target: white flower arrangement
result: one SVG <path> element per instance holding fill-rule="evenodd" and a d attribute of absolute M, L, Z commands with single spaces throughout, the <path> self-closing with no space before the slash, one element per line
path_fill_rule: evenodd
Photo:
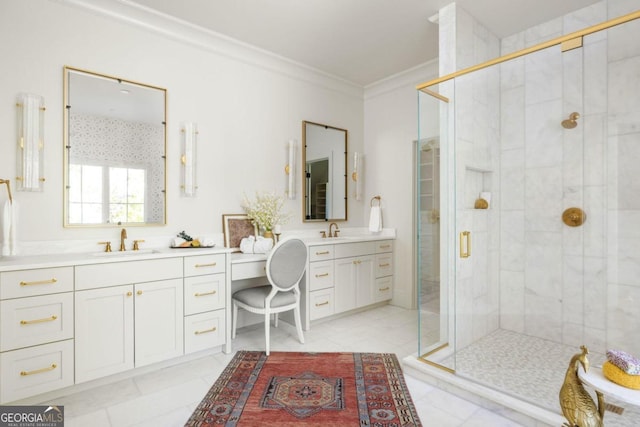
<path fill-rule="evenodd" d="M 285 202 L 284 196 L 279 196 L 274 193 L 260 193 L 256 192 L 256 196 L 255 201 L 249 200 L 246 195 L 242 206 L 252 223 L 262 229 L 268 232 L 272 232 L 274 225 L 284 225 L 289 219 L 289 214 L 281 212 Z"/>

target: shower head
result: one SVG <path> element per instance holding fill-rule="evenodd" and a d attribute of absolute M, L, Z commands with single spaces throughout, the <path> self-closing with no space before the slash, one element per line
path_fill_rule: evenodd
<path fill-rule="evenodd" d="M 566 119 L 561 122 L 561 125 L 566 129 L 572 129 L 576 127 L 577 125 L 577 120 L 580 116 L 578 112 L 574 112 L 570 114 L 569 119 Z"/>

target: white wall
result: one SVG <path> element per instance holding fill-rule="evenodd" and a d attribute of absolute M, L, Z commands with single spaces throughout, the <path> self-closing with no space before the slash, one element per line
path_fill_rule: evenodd
<path fill-rule="evenodd" d="M 16 171 L 15 116 L 15 97 L 20 91 L 44 95 L 47 109 L 45 115 L 45 184 L 43 193 L 14 192 L 19 208 L 18 239 L 22 252 L 35 251 L 42 242 L 117 239 L 118 231 L 111 228 L 64 229 L 63 225 L 63 66 L 67 65 L 168 88 L 167 226 L 137 228 L 129 231 L 129 239 L 173 236 L 182 229 L 193 235 L 222 234 L 222 213 L 242 213 L 240 205 L 245 193 L 250 197 L 258 190 L 285 192 L 286 142 L 290 139 L 301 141 L 301 121 L 309 120 L 349 130 L 349 152 L 363 151 L 363 89 L 308 68 L 208 33 L 181 26 L 169 19 L 145 14 L 127 4 L 102 0 L 8 0 L 0 2 L 0 56 L 3 60 L 0 82 L 0 177 L 15 180 Z M 198 195 L 194 198 L 180 197 L 179 128 L 182 121 L 198 122 L 199 132 Z M 302 224 L 301 183 L 297 182 L 297 199 L 287 201 L 286 208 L 294 215 L 284 231 L 305 228 L 326 228 L 326 224 Z M 364 203 L 349 200 L 349 221 L 343 227 L 364 225 Z M 124 22 L 118 16 L 125 14 L 140 25 Z M 0 204 L 7 198 L 3 189 L 0 193 Z M 112 17 L 98 11 L 107 7 Z M 386 225 L 394 226 L 391 218 Z"/>
<path fill-rule="evenodd" d="M 0 87 L 3 100 L 0 104 L 0 178 L 15 177 L 15 96 L 22 91 L 44 95 L 47 108 L 45 120 L 45 192 L 14 194 L 19 206 L 18 239 L 21 253 L 38 252 L 43 245 L 56 243 L 61 250 L 70 251 L 75 242 L 117 240 L 119 231 L 111 228 L 63 228 L 63 169 L 63 65 L 67 65 L 168 88 L 167 226 L 129 229 L 129 238 L 162 239 L 183 230 L 195 236 L 222 234 L 221 214 L 243 212 L 240 206 L 244 193 L 251 197 L 256 190 L 285 191 L 286 142 L 290 139 L 301 141 L 301 121 L 308 120 L 349 130 L 348 159 L 357 151 L 365 154 L 365 194 L 360 202 L 353 198 L 353 181 L 348 184 L 348 221 L 340 227 L 367 227 L 370 197 L 381 195 L 385 227 L 397 228 L 395 303 L 408 307 L 414 304 L 412 147 L 417 137 L 416 84 L 437 77 L 437 65 L 430 63 L 366 88 L 366 102 L 362 88 L 248 46 L 180 25 L 167 17 L 149 15 L 125 3 L 102 0 L 9 0 L 0 2 L 0 57 L 5 58 Z M 198 195 L 194 198 L 182 198 L 179 193 L 179 124 L 185 121 L 198 122 L 199 135 Z M 302 222 L 301 182 L 296 183 L 297 199 L 286 201 L 286 208 L 294 215 L 284 230 L 326 229 L 326 223 L 308 224 Z M 348 161 L 347 175 L 351 177 L 352 161 Z M 0 204 L 7 198 L 0 192 Z"/>
<path fill-rule="evenodd" d="M 364 129 L 365 147 L 364 169 L 365 173 L 365 185 L 363 199 L 367 218 L 369 214 L 370 198 L 380 194 L 384 226 L 396 228 L 394 292 L 393 303 L 404 307 L 415 307 L 415 258 L 413 245 L 415 238 L 413 217 L 415 211 L 413 166 L 414 158 L 414 143 L 418 138 L 418 95 L 416 85 L 437 77 L 437 62 L 431 62 L 368 87 L 365 93 L 365 125 Z M 436 111 L 432 117 L 437 117 Z"/>

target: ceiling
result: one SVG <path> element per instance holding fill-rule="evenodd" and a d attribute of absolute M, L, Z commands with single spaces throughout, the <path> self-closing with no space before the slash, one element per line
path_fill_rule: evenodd
<path fill-rule="evenodd" d="M 349 81 L 358 85 L 365 86 L 436 58 L 438 54 L 438 26 L 428 20 L 443 6 L 452 2 L 448 0 L 184 0 L 130 0 L 141 5 L 244 42 Z M 457 5 L 467 11 L 500 38 L 597 2 L 597 0 L 458 0 Z"/>

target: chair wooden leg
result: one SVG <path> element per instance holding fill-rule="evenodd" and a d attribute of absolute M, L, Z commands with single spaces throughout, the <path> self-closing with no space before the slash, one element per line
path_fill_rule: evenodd
<path fill-rule="evenodd" d="M 296 326 L 296 331 L 297 329 L 298 336 L 300 343 L 304 344 L 304 338 L 301 323 L 300 309 L 299 305 L 294 308 L 294 314 Z"/>
<path fill-rule="evenodd" d="M 235 339 L 236 335 L 237 323 L 238 312 L 238 308 L 237 304 L 233 303 L 233 309 L 232 328 L 232 339 Z"/>
<path fill-rule="evenodd" d="M 268 356 L 270 353 L 270 314 L 267 310 L 267 312 L 265 312 L 265 343 L 266 355 Z"/>

